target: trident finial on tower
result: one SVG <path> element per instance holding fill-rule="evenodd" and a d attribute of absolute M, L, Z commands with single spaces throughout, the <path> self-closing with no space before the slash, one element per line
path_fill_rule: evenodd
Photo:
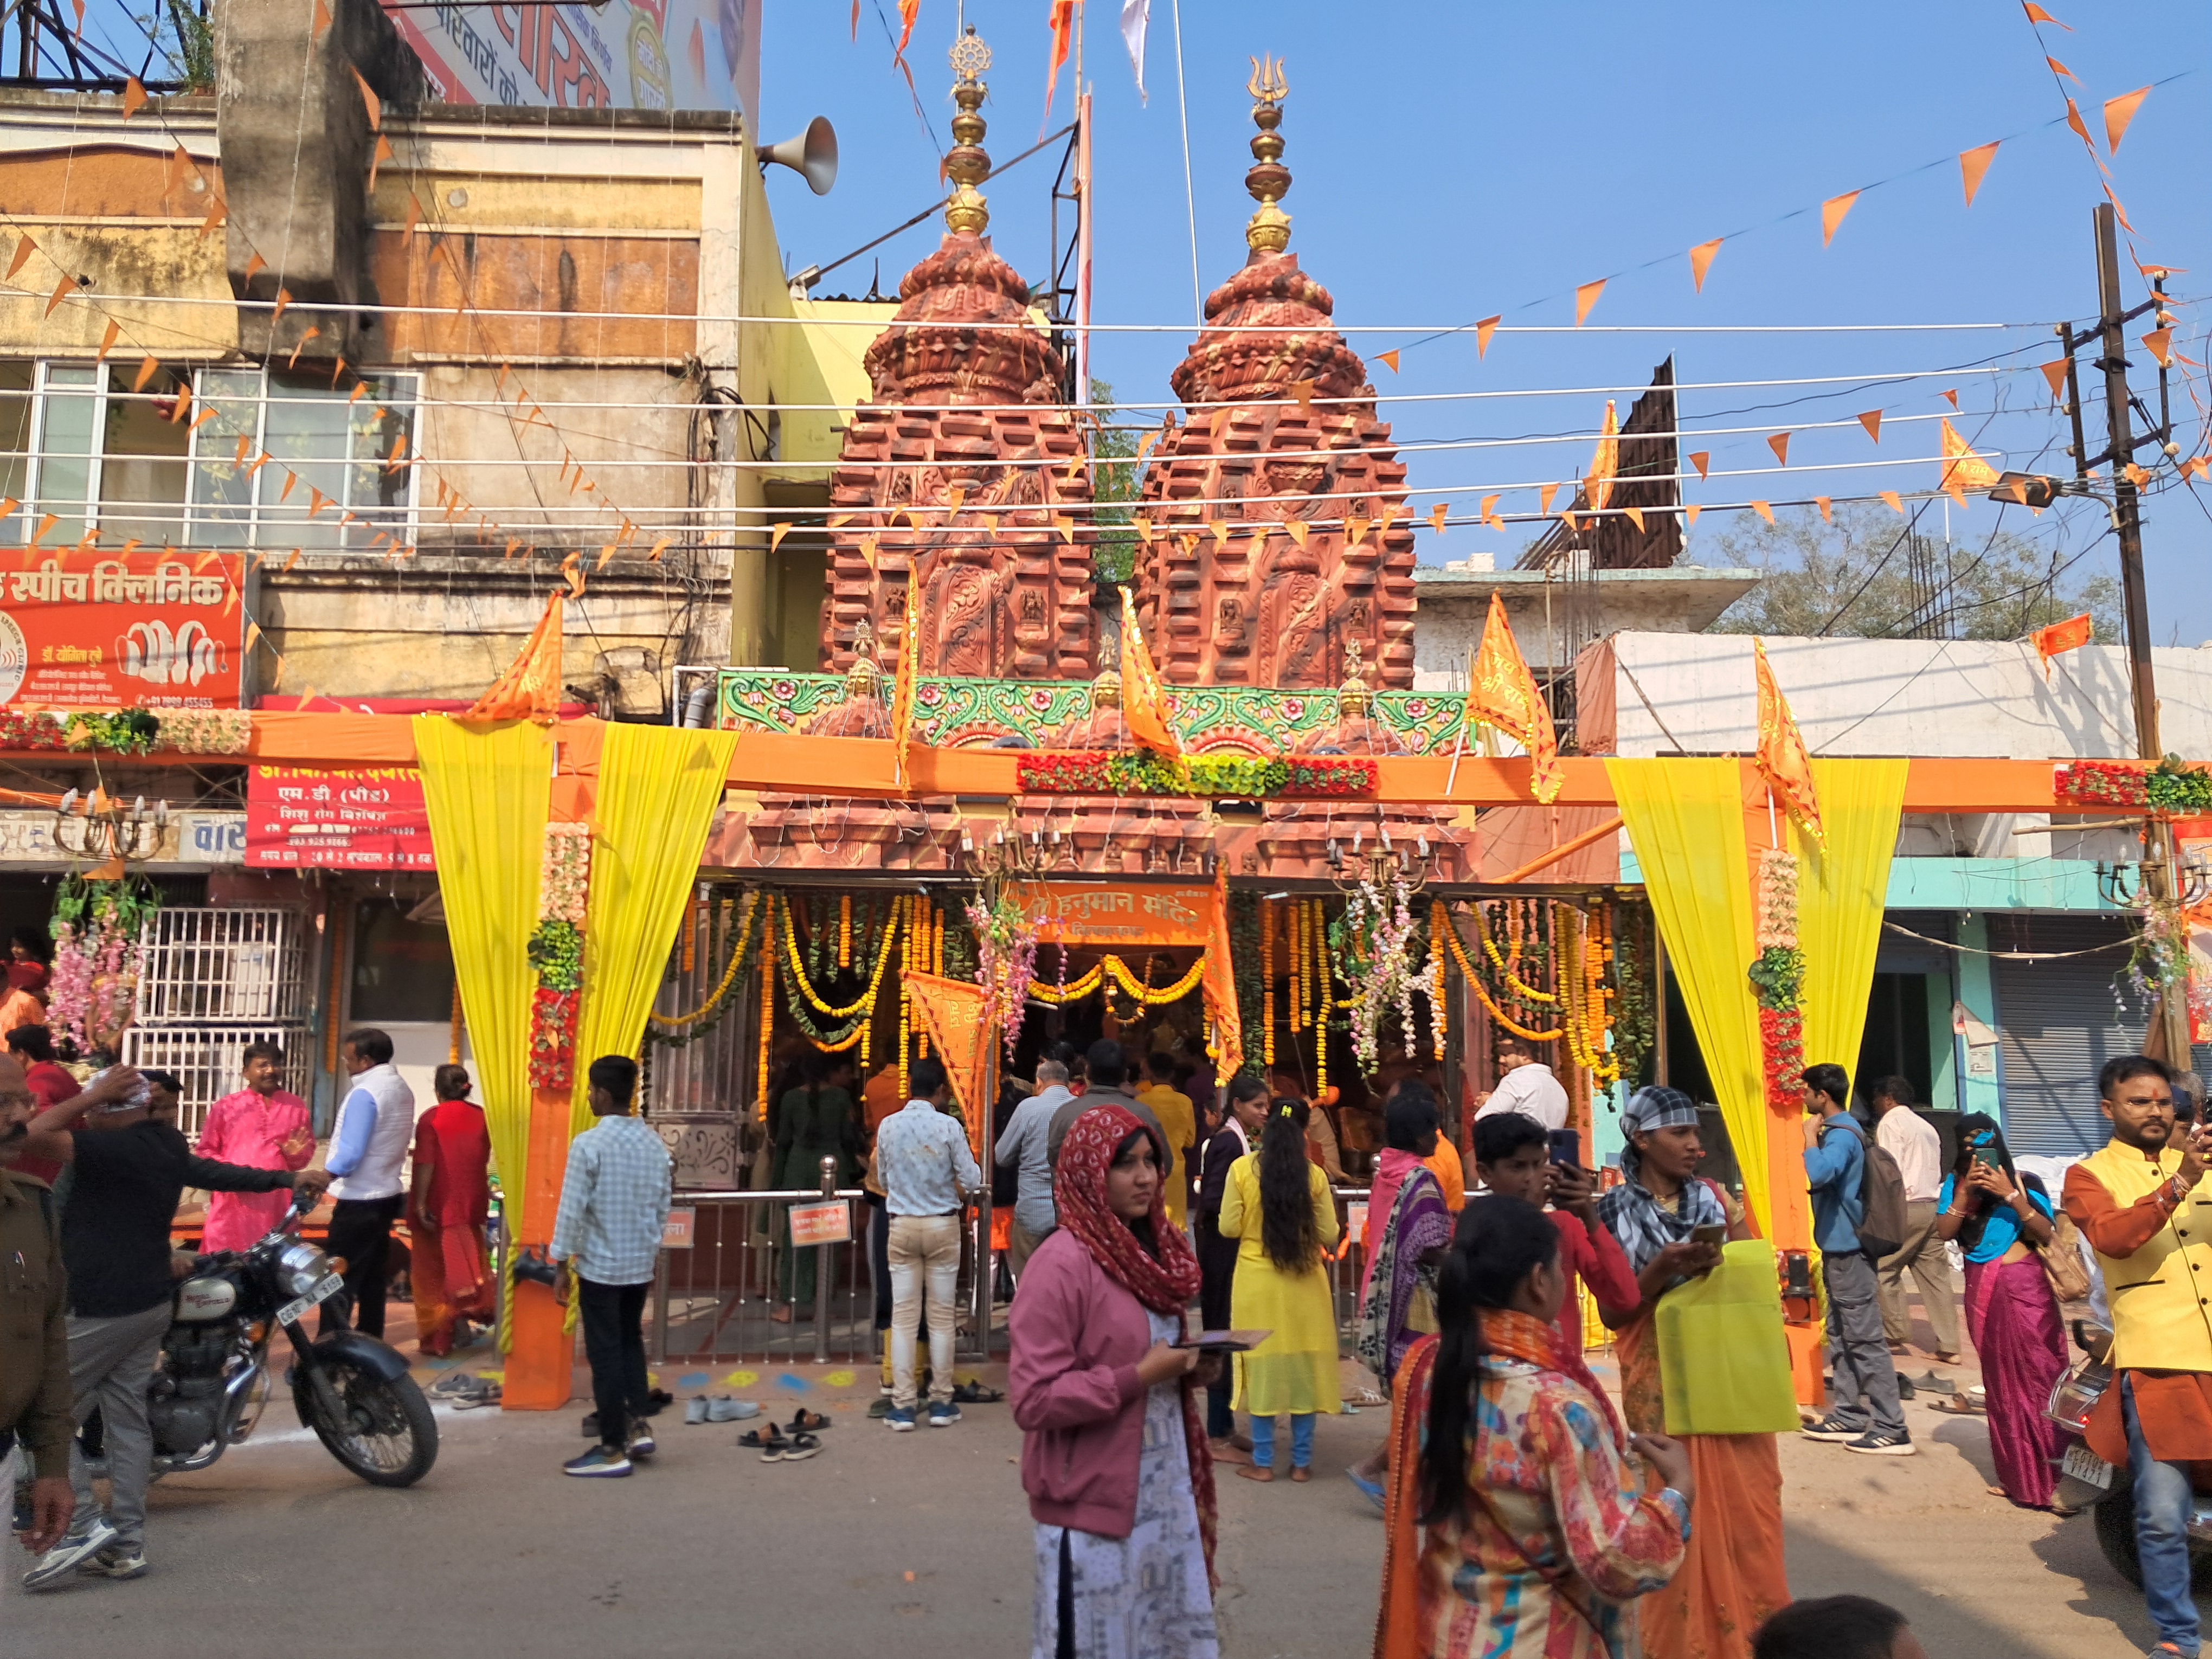
<path fill-rule="evenodd" d="M 976 187 L 991 172 L 990 158 L 981 147 L 988 125 L 978 112 L 988 89 L 980 77 L 992 64 L 992 53 L 974 27 L 969 25 L 949 52 L 950 61 L 957 76 L 952 95 L 959 109 L 951 125 L 956 144 L 945 157 L 945 172 L 955 185 L 944 214 L 948 228 L 957 234 L 981 234 L 988 225 L 988 210 L 984 198 Z"/>
<path fill-rule="evenodd" d="M 1246 188 L 1261 204 L 1248 225 L 1247 245 L 1255 252 L 1281 253 L 1288 246 L 1291 219 L 1277 205 L 1291 186 L 1291 174 L 1279 161 L 1285 145 L 1277 131 L 1282 117 L 1281 104 L 1289 91 L 1281 58 L 1272 56 L 1250 59 L 1254 70 L 1247 90 L 1256 100 L 1251 115 L 1260 131 L 1249 143 L 1256 164 L 1246 173 Z"/>

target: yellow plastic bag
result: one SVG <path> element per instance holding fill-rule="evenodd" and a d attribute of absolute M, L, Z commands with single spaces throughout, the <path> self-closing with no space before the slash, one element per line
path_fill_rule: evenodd
<path fill-rule="evenodd" d="M 1656 1310 L 1667 1432 L 1670 1435 L 1767 1433 L 1793 1431 L 1799 1426 L 1772 1247 L 1762 1240 L 1727 1243 L 1720 1267 L 1664 1294 Z"/>

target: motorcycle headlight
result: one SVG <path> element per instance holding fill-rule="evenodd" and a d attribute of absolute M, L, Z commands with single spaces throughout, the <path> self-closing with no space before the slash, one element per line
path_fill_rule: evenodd
<path fill-rule="evenodd" d="M 331 1270 L 330 1260 L 320 1249 L 301 1241 L 287 1246 L 277 1257 L 276 1268 L 279 1282 L 291 1297 L 307 1295 Z"/>

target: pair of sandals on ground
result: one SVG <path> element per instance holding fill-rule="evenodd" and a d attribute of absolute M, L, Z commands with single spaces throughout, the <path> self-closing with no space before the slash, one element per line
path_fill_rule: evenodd
<path fill-rule="evenodd" d="M 801 1407 L 787 1426 L 771 1423 L 763 1430 L 749 1431 L 738 1437 L 740 1447 L 759 1449 L 763 1463 L 802 1461 L 817 1455 L 822 1448 L 818 1432 L 832 1425 L 829 1416 Z"/>

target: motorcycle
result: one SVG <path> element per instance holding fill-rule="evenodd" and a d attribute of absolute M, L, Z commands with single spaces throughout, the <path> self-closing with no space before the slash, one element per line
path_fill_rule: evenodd
<path fill-rule="evenodd" d="M 2092 1321 L 2075 1320 L 2071 1334 L 2086 1357 L 2055 1383 L 2045 1413 L 2066 1436 L 2056 1461 L 2061 1474 L 2053 1501 L 2066 1509 L 2091 1509 L 2099 1547 L 2110 1566 L 2136 1589 L 2142 1589 L 2142 1573 L 2137 1551 L 2131 1470 L 2106 1463 L 2089 1449 L 2085 1438 L 2088 1419 L 2112 1382 L 2111 1330 Z M 2192 1590 L 2212 1594 L 2212 1492 L 2200 1476 L 2189 1528 Z"/>
<path fill-rule="evenodd" d="M 252 1434 L 272 1391 L 268 1352 L 275 1332 L 281 1330 L 293 1346 L 288 1379 L 298 1418 L 342 1465 L 370 1485 L 410 1486 L 428 1472 L 436 1459 L 439 1436 L 433 1412 L 398 1352 L 378 1339 L 349 1329 L 311 1340 L 303 1322 L 344 1286 L 337 1266 L 320 1249 L 296 1236 L 297 1207 L 285 1222 L 246 1250 L 200 1258 L 176 1291 L 173 1317 L 148 1391 L 155 1476 L 204 1469 Z M 87 1425 L 88 1443 L 97 1434 L 96 1420 Z"/>

